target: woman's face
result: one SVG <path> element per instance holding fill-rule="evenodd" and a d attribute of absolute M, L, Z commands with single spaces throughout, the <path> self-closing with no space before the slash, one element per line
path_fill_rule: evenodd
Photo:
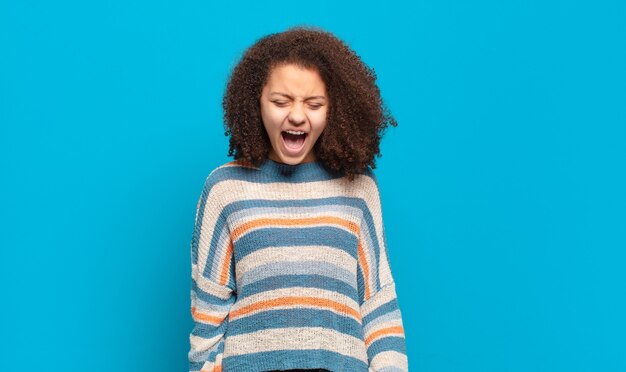
<path fill-rule="evenodd" d="M 270 71 L 266 85 L 263 87 L 260 99 L 260 105 L 262 120 L 272 146 L 270 151 L 269 158 L 278 162 L 290 164 L 296 164 L 315 161 L 316 157 L 313 151 L 313 146 L 325 128 L 329 101 L 326 92 L 325 84 L 316 70 L 302 68 L 292 64 L 284 64 L 275 67 Z M 288 130 L 304 133 L 288 134 Z"/>

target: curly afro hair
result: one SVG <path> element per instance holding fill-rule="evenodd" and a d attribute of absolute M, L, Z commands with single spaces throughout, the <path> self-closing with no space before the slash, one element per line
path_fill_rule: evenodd
<path fill-rule="evenodd" d="M 243 56 L 230 75 L 223 99 L 225 136 L 230 136 L 228 155 L 257 167 L 268 158 L 271 144 L 261 118 L 260 105 L 261 92 L 273 67 L 287 63 L 318 71 L 325 85 L 329 99 L 326 127 L 313 147 L 316 158 L 329 170 L 346 176 L 352 181 L 355 175 L 365 172 L 368 166 L 376 169 L 375 156 L 381 156 L 379 146 L 383 132 L 388 125 L 397 126 L 397 122 L 389 112 L 381 97 L 374 70 L 366 65 L 351 48 L 331 33 L 317 27 L 297 26 L 280 33 L 270 34 L 260 39 L 244 52 Z"/>

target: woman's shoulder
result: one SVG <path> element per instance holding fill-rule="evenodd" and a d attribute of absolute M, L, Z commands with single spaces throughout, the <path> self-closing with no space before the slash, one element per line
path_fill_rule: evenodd
<path fill-rule="evenodd" d="M 378 180 L 374 171 L 372 167 L 368 165 L 357 175 L 356 174 L 356 179 L 360 180 L 360 182 L 363 186 L 372 185 L 376 186 L 376 188 L 378 184 Z"/>
<path fill-rule="evenodd" d="M 379 186 L 379 182 L 377 177 L 372 167 L 368 165 L 361 173 L 356 176 L 355 180 L 352 184 L 354 189 L 357 190 L 361 197 L 365 198 L 369 198 L 377 195 L 380 193 Z"/>
<path fill-rule="evenodd" d="M 206 183 L 213 184 L 217 183 L 221 181 L 240 178 L 243 173 L 258 169 L 258 168 L 251 164 L 243 160 L 233 160 L 224 162 L 210 170 L 206 178 Z"/>
<path fill-rule="evenodd" d="M 250 169 L 256 169 L 251 165 L 238 160 L 224 162 L 211 168 L 205 178 L 203 185 L 203 193 L 207 195 L 212 195 L 213 198 L 222 198 L 225 192 L 238 188 L 239 181 L 247 177 L 245 173 L 250 171 Z"/>
<path fill-rule="evenodd" d="M 252 164 L 247 162 L 247 161 L 239 159 L 240 160 L 230 160 L 222 163 L 216 167 L 210 172 L 213 173 L 222 170 L 232 170 L 242 168 L 256 169 L 258 167 L 256 167 Z"/>

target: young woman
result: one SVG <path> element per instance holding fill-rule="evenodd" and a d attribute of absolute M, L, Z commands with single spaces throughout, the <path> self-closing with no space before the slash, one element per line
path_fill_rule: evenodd
<path fill-rule="evenodd" d="M 207 176 L 197 207 L 191 250 L 192 267 L 191 310 L 194 326 L 190 336 L 190 371 L 408 371 L 403 323 L 387 253 L 378 183 L 373 171 L 382 133 L 387 126 L 397 124 L 382 102 L 375 74 L 346 44 L 329 32 L 316 28 L 298 27 L 263 37 L 246 51 L 230 77 L 223 101 L 226 135 L 230 136 L 229 156 L 235 159 L 218 167 Z"/>

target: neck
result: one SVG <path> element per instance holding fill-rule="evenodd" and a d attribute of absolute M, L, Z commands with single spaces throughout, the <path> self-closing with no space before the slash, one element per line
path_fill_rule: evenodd
<path fill-rule="evenodd" d="M 259 170 L 272 179 L 282 182 L 301 182 L 323 180 L 329 179 L 337 177 L 332 175 L 327 168 L 325 168 L 321 161 L 316 160 L 294 164 L 288 164 L 277 161 L 271 158 L 268 158 L 260 165 Z"/>

